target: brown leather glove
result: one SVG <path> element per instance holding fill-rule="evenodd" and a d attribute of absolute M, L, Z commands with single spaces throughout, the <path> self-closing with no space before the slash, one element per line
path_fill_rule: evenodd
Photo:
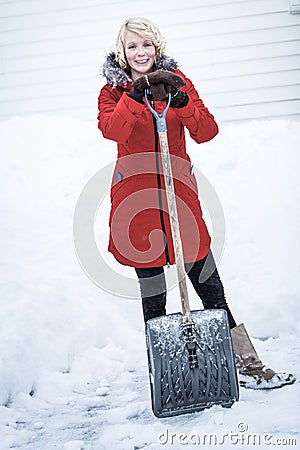
<path fill-rule="evenodd" d="M 149 97 L 157 101 L 167 100 L 167 98 L 170 91 L 171 93 L 171 85 L 166 84 L 162 83 L 157 83 L 159 84 L 154 84 L 148 89 L 150 93 Z"/>
<path fill-rule="evenodd" d="M 134 81 L 133 86 L 137 91 L 141 93 L 148 89 L 150 90 L 154 100 L 165 100 L 172 88 L 177 89 L 185 85 L 186 83 L 184 79 L 178 75 L 170 71 L 163 70 L 159 70 L 143 76 Z"/>

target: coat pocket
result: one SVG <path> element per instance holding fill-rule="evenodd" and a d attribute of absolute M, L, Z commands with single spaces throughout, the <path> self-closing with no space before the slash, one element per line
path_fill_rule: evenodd
<path fill-rule="evenodd" d="M 135 191 L 136 182 L 136 175 L 132 175 L 128 173 L 120 168 L 116 167 L 113 176 L 112 180 L 110 196 L 112 202 L 116 197 L 121 199 L 120 200 L 127 197 Z"/>
<path fill-rule="evenodd" d="M 178 181 L 179 191 L 183 199 L 187 195 L 194 199 L 198 199 L 198 187 L 196 178 L 194 174 L 194 167 L 189 161 L 185 161 L 179 158 L 176 165 L 175 174 L 173 173 L 175 180 L 175 185 Z"/>

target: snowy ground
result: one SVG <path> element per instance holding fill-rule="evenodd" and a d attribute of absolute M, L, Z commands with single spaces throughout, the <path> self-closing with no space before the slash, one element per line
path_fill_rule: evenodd
<path fill-rule="evenodd" d="M 299 383 L 272 392 L 242 391 L 240 400 L 229 410 L 216 407 L 201 413 L 168 419 L 156 419 L 151 412 L 142 316 L 139 300 L 122 298 L 122 286 L 111 285 L 111 295 L 91 281 L 82 270 L 75 253 L 72 232 L 74 210 L 80 193 L 96 172 L 114 161 L 116 154 L 114 143 L 104 141 L 94 123 L 55 117 L 32 116 L 12 119 L 0 124 L 2 156 L 1 173 L 1 201 L 0 232 L 3 239 L 1 255 L 0 376 L 0 449 L 48 450 L 53 449 L 79 450 L 83 449 L 110 450 L 211 447 L 215 444 L 237 449 L 251 447 L 266 448 L 279 445 L 289 448 L 299 447 Z M 207 178 L 217 193 L 223 207 L 226 221 L 226 244 L 219 266 L 229 302 L 238 322 L 245 322 L 262 359 L 278 370 L 290 370 L 299 377 L 299 243 L 298 234 L 300 205 L 298 180 L 299 164 L 300 124 L 284 120 L 223 126 L 215 140 L 201 146 L 189 142 L 190 154 L 195 165 Z M 109 203 L 107 196 L 99 209 L 95 226 L 95 235 L 101 252 L 112 272 L 121 273 L 127 278 L 138 296 L 138 287 L 131 269 L 119 267 L 106 252 Z M 169 296 L 169 313 L 178 310 L 178 294 L 173 288 Z M 189 287 L 193 309 L 200 309 L 201 305 Z M 203 443 L 205 432 L 214 435 L 209 438 Z M 99 186 L 99 190 L 106 190 L 108 186 Z"/>

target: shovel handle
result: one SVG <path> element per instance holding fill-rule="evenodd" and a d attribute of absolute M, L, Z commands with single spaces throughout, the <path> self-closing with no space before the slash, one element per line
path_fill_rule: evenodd
<path fill-rule="evenodd" d="M 164 177 L 168 208 L 171 226 L 177 273 L 183 317 L 183 323 L 186 324 L 192 322 L 186 282 L 185 268 L 184 263 L 182 245 L 180 234 L 177 207 L 172 172 L 170 156 L 167 136 L 166 115 L 170 105 L 171 99 L 171 94 L 169 94 L 167 105 L 160 115 L 149 103 L 147 95 L 148 93 L 146 89 L 145 94 L 146 103 L 156 120 L 156 126 L 159 138 L 163 171 Z"/>

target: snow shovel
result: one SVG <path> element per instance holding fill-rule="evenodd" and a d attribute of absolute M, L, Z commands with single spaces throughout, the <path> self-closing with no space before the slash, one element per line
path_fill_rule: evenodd
<path fill-rule="evenodd" d="M 148 320 L 146 324 L 146 338 L 153 414 L 157 417 L 162 418 L 200 411 L 217 404 L 229 408 L 239 397 L 238 382 L 227 315 L 225 311 L 220 309 L 190 311 L 182 247 L 169 151 L 166 123 L 166 116 L 171 100 L 170 94 L 164 111 L 160 114 L 150 105 L 146 90 L 145 99 L 148 107 L 156 120 L 156 127 L 159 137 L 168 208 L 171 225 L 180 295 L 181 301 L 182 313 L 169 314 Z"/>

